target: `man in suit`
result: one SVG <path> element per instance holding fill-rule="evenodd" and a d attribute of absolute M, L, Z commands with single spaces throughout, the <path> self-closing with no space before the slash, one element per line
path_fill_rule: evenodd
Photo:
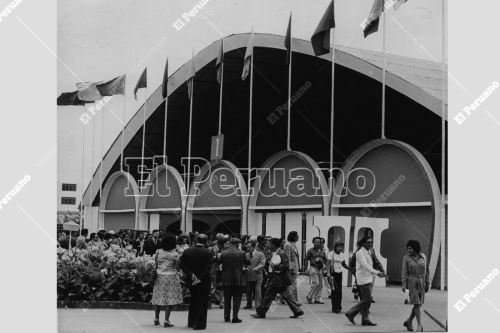
<path fill-rule="evenodd" d="M 299 272 L 300 263 L 299 262 L 299 253 L 296 244 L 299 239 L 298 233 L 295 231 L 291 231 L 287 237 L 287 241 L 284 247 L 284 250 L 289 260 L 289 272 L 292 283 L 289 287 L 288 290 L 291 295 L 300 306 L 297 294 L 297 280 Z"/>
<path fill-rule="evenodd" d="M 148 239 L 144 242 L 143 249 L 144 253 L 151 256 L 154 255 L 159 247 L 159 230 L 153 230 L 152 236 L 153 237 Z"/>
<path fill-rule="evenodd" d="M 272 302 L 278 293 L 279 293 L 288 305 L 293 313 L 293 315 L 289 318 L 297 318 L 304 314 L 297 302 L 294 299 L 287 290 L 287 287 L 291 285 L 291 280 L 288 272 L 289 268 L 289 261 L 284 250 L 280 248 L 282 242 L 281 239 L 275 238 L 270 239 L 270 251 L 272 254 L 269 269 L 270 272 L 269 277 L 270 281 L 263 298 L 261 306 L 256 309 L 256 313 L 251 315 L 253 318 L 265 318 L 267 312 Z"/>
<path fill-rule="evenodd" d="M 211 281 L 210 276 L 210 270 L 212 263 L 212 252 L 207 248 L 208 238 L 205 234 L 200 234 L 194 247 L 188 248 L 184 251 L 180 259 L 180 266 L 187 278 L 187 285 L 190 291 L 191 297 L 188 316 L 188 327 L 198 330 L 202 330 L 206 328 L 208 304 L 208 299 Z"/>
<path fill-rule="evenodd" d="M 257 308 L 261 305 L 262 295 L 261 287 L 262 287 L 263 276 L 263 272 L 266 262 L 266 258 L 264 254 L 260 251 L 256 250 L 253 242 L 249 242 L 251 243 L 247 243 L 247 257 L 250 263 L 249 264 L 247 272 L 247 304 L 243 309 L 252 309 L 252 304 L 253 296 L 255 296 L 255 307 Z"/>
<path fill-rule="evenodd" d="M 244 252 L 238 249 L 238 245 L 242 242 L 237 238 L 230 239 L 231 247 L 221 253 L 220 262 L 222 266 L 222 283 L 224 294 L 224 316 L 225 322 L 230 322 L 231 304 L 233 304 L 233 312 L 232 323 L 241 323 L 242 321 L 238 317 L 242 296 L 243 287 L 244 287 L 246 283 L 243 270 L 246 262 L 246 257 Z"/>

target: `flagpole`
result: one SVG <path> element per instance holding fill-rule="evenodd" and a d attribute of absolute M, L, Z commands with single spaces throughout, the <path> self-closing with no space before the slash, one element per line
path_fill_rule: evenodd
<path fill-rule="evenodd" d="M 83 218 L 84 206 L 83 200 L 84 194 L 84 180 L 85 156 L 85 133 L 86 125 L 85 123 L 83 127 L 82 138 L 82 162 L 81 169 L 82 167 L 81 174 L 81 186 L 80 190 L 81 194 L 80 211 L 80 234 L 83 226 L 84 216 Z M 83 105 L 84 113 L 86 113 L 86 104 Z"/>
<path fill-rule="evenodd" d="M 92 223 L 92 217 L 93 197 L 93 182 L 94 168 L 94 164 L 95 134 L 96 122 L 96 118 L 95 113 L 92 118 L 92 122 L 93 126 L 92 128 L 91 149 L 91 161 L 90 182 L 90 199 L 89 203 L 90 213 L 90 220 Z M 93 106 L 94 104 L 94 111 L 96 106 L 95 102 L 94 101 Z"/>
<path fill-rule="evenodd" d="M 190 187 L 190 177 L 191 155 L 192 133 L 192 113 L 193 109 L 194 89 L 194 76 L 191 80 L 191 84 L 190 102 L 189 121 L 189 128 L 188 149 L 188 168 L 186 178 L 187 192 L 189 195 Z M 184 232 L 186 232 L 187 227 L 185 224 L 184 228 Z"/>
<path fill-rule="evenodd" d="M 385 118 L 386 98 L 385 94 L 386 90 L 386 12 L 384 9 L 383 14 L 383 31 L 382 40 L 383 56 L 383 60 L 382 83 L 382 102 L 381 109 L 382 107 L 381 131 L 381 135 L 382 139 L 386 139 L 385 132 Z"/>
<path fill-rule="evenodd" d="M 287 150 L 290 151 L 291 149 L 290 140 L 291 118 L 291 86 L 292 64 L 293 47 L 292 28 L 292 22 L 291 24 L 292 17 L 292 13 L 290 13 L 290 50 L 288 76 L 288 111 L 287 132 Z"/>
<path fill-rule="evenodd" d="M 224 69 L 224 38 L 222 38 L 222 50 L 221 69 L 221 73 L 220 92 L 219 111 L 219 116 L 218 131 L 218 135 L 222 135 L 221 130 L 222 110 L 222 105 L 223 89 Z"/>
<path fill-rule="evenodd" d="M 168 106 L 168 94 L 165 99 L 165 104 L 164 129 L 163 148 L 163 157 L 164 163 L 166 166 L 167 162 L 166 149 L 167 131 L 167 124 Z"/>
<path fill-rule="evenodd" d="M 139 168 L 140 172 L 140 189 L 144 188 L 143 179 L 143 174 L 145 169 L 144 164 L 144 159 L 145 143 L 146 123 L 146 114 L 147 94 L 147 82 L 144 91 L 144 96 L 143 117 L 143 130 L 142 137 L 141 158 L 141 167 Z"/>
<path fill-rule="evenodd" d="M 101 130 L 100 137 L 101 142 L 100 153 L 101 157 L 100 158 L 100 165 L 99 176 L 100 180 L 99 195 L 99 203 L 101 203 L 102 195 L 103 172 L 102 163 L 103 165 L 104 145 L 103 135 L 104 123 L 104 118 L 105 114 L 106 113 L 102 112 L 101 119 L 101 127 L 100 132 Z M 100 217 L 101 214 L 98 213 L 98 230 L 99 230 L 101 226 L 100 225 L 101 220 Z"/>
<path fill-rule="evenodd" d="M 446 185 L 445 178 L 446 180 L 446 154 L 445 156 L 446 148 L 446 98 L 447 98 L 446 91 L 447 70 L 446 65 L 446 13 L 445 0 L 442 0 L 442 49 L 443 67 L 442 106 L 441 104 L 442 109 L 441 130 L 442 134 L 441 143 L 441 202 L 442 205 L 441 210 L 441 253 L 440 270 L 441 274 L 440 285 L 440 289 L 444 290 L 445 286 L 446 260 L 447 256 L 446 245 L 446 205 L 445 201 Z"/>
<path fill-rule="evenodd" d="M 126 112 L 126 95 L 124 92 L 123 99 L 123 103 L 122 122 L 121 149 L 120 168 L 121 171 L 124 171 L 123 165 L 124 161 L 124 132 L 125 126 L 126 120 L 125 122 Z"/>
<path fill-rule="evenodd" d="M 332 29 L 331 33 L 332 57 L 331 83 L 331 105 L 330 128 L 330 162 L 329 179 L 330 193 L 333 193 L 333 163 L 334 141 L 334 96 L 335 88 L 334 90 L 335 76 L 335 29 Z"/>
<path fill-rule="evenodd" d="M 250 193 L 251 179 L 251 169 L 252 147 L 252 133 L 253 99 L 253 65 L 254 59 L 253 48 L 253 44 L 251 44 L 252 50 L 250 62 L 250 91 L 249 110 L 249 114 L 248 149 L 248 188 Z M 246 229 L 248 233 L 248 217 L 246 223 Z M 252 35 L 253 33 L 253 26 L 252 28 Z"/>

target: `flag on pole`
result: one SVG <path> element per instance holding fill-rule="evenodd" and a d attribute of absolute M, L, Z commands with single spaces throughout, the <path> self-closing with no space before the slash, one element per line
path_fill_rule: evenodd
<path fill-rule="evenodd" d="M 218 83 L 221 84 L 222 70 L 222 64 L 224 60 L 224 40 L 222 37 L 221 42 L 221 44 L 218 56 L 216 62 L 217 80 Z"/>
<path fill-rule="evenodd" d="M 97 88 L 97 84 L 96 83 L 88 82 L 78 82 L 76 84 L 78 91 L 78 97 L 80 100 L 92 103 L 98 100 L 102 99 L 102 96 Z"/>
<path fill-rule="evenodd" d="M 365 38 L 371 34 L 377 32 L 379 24 L 379 20 L 381 16 L 384 11 L 384 0 L 375 0 L 370 13 L 368 17 L 365 21 L 363 25 L 363 33 Z"/>
<path fill-rule="evenodd" d="M 311 42 L 315 55 L 318 56 L 329 53 L 330 51 L 330 29 L 335 28 L 334 2 L 334 1 L 332 0 L 329 5 L 319 23 L 311 38 Z"/>
<path fill-rule="evenodd" d="M 57 99 L 57 105 L 60 106 L 81 106 L 92 102 L 83 101 L 78 98 L 78 91 L 73 91 L 75 92 L 63 92 Z"/>
<path fill-rule="evenodd" d="M 290 12 L 290 16 L 287 29 L 285 38 L 284 43 L 285 48 L 287 49 L 286 60 L 286 64 L 288 65 L 290 64 L 292 51 L 291 48 L 292 40 L 291 29 L 292 15 Z"/>
<path fill-rule="evenodd" d="M 193 84 L 194 78 L 196 73 L 194 63 L 194 50 L 192 56 L 188 70 L 188 74 L 189 76 L 187 81 L 188 89 L 188 93 L 190 100 L 193 96 Z"/>
<path fill-rule="evenodd" d="M 245 80 L 248 75 L 250 71 L 251 60 L 253 56 L 253 50 L 254 38 L 253 27 L 252 29 L 251 34 L 250 34 L 244 58 L 244 66 L 241 78 L 243 79 L 241 80 Z"/>
<path fill-rule="evenodd" d="M 106 82 L 100 83 L 99 82 L 96 86 L 101 96 L 125 95 L 125 90 L 126 74 L 124 74 L 120 76 Z"/>
<path fill-rule="evenodd" d="M 167 58 L 164 72 L 162 90 L 162 95 L 163 99 L 167 98 L 168 94 L 168 80 L 169 76 L 168 67 L 168 58 Z"/>
<path fill-rule="evenodd" d="M 134 89 L 134 96 L 137 101 L 137 91 L 142 88 L 146 88 L 147 86 L 147 66 L 143 71 Z"/>

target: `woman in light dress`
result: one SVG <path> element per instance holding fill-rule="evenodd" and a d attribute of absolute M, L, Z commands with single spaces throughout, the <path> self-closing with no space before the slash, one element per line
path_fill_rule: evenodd
<path fill-rule="evenodd" d="M 164 327 L 173 327 L 174 325 L 170 323 L 169 319 L 171 311 L 174 305 L 180 304 L 183 302 L 183 298 L 179 273 L 179 262 L 180 256 L 176 249 L 176 238 L 172 235 L 167 235 L 162 238 L 160 245 L 161 248 L 155 253 L 156 268 L 157 276 L 154 285 L 151 303 L 155 306 L 155 314 L 154 325 L 156 326 L 160 324 L 159 319 L 159 315 L 162 307 L 165 307 L 165 314 Z"/>

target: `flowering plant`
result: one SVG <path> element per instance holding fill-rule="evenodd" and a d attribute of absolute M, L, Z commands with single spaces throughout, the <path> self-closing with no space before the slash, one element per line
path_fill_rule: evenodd
<path fill-rule="evenodd" d="M 155 259 L 147 254 L 142 257 L 136 257 L 135 250 L 123 249 L 116 245 L 112 245 L 107 249 L 97 246 L 90 246 L 86 249 L 73 249 L 69 251 L 61 248 L 57 249 L 57 286 L 58 300 L 118 301 L 139 302 L 149 302 L 154 282 Z"/>

